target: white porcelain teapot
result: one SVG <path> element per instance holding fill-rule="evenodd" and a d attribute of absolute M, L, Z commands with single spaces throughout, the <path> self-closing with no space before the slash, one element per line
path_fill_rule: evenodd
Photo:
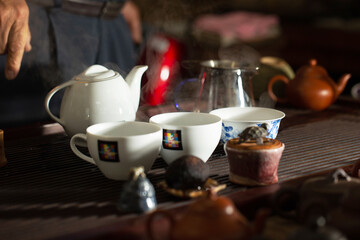
<path fill-rule="evenodd" d="M 93 65 L 88 68 L 82 73 L 74 77 L 70 80 L 56 87 L 49 92 L 45 99 L 45 107 L 50 117 L 62 125 L 66 132 L 70 137 L 77 133 L 85 133 L 87 127 L 96 123 L 115 121 L 131 121 L 135 120 L 140 98 L 140 84 L 143 73 L 147 70 L 148 66 L 143 65 L 134 67 L 126 77 L 125 81 L 119 73 L 100 65 Z M 49 109 L 49 104 L 52 97 L 55 93 L 66 87 L 60 107 L 60 117 L 55 116 Z"/>

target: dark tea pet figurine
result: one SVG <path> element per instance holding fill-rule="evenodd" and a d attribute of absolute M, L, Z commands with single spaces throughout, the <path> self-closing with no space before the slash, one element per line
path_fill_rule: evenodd
<path fill-rule="evenodd" d="M 143 167 L 138 167 L 132 169 L 129 180 L 124 184 L 123 189 L 120 195 L 118 202 L 118 208 L 121 212 L 126 213 L 143 213 L 148 212 L 155 209 L 157 205 L 157 202 L 155 194 L 155 190 L 153 186 L 150 181 L 146 177 Z"/>
<path fill-rule="evenodd" d="M 267 136 L 268 134 L 267 129 L 267 125 L 268 124 L 264 123 L 260 125 L 262 126 L 255 126 L 247 127 L 244 131 L 239 134 L 239 143 L 242 143 L 252 139 L 255 140 L 258 145 L 262 145 L 263 143 L 263 138 Z"/>

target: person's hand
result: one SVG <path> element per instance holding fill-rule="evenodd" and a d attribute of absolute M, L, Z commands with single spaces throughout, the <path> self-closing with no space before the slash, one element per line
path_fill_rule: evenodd
<path fill-rule="evenodd" d="M 128 24 L 130 28 L 131 34 L 134 42 L 139 44 L 142 40 L 142 31 L 140 15 L 138 7 L 132 2 L 130 1 L 126 1 L 121 11 L 121 13 Z"/>
<path fill-rule="evenodd" d="M 5 77 L 8 79 L 14 79 L 17 75 L 20 69 L 21 63 L 23 56 L 24 52 L 27 52 L 31 50 L 31 43 L 30 45 L 31 36 L 28 23 L 29 19 L 29 9 L 27 4 L 25 0 L 0 0 L 0 55 L 7 54 L 7 60 L 5 68 Z"/>

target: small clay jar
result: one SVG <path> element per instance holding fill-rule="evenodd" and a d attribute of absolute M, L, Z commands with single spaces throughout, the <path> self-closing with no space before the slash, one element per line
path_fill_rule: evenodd
<path fill-rule="evenodd" d="M 230 140 L 223 146 L 229 163 L 229 180 L 234 183 L 244 185 L 252 186 L 273 184 L 278 182 L 278 174 L 277 176 L 278 167 L 285 145 L 280 141 L 275 139 L 263 138 L 263 144 L 257 144 L 255 140 L 246 141 L 246 142 L 239 143 L 239 138 L 235 138 Z"/>

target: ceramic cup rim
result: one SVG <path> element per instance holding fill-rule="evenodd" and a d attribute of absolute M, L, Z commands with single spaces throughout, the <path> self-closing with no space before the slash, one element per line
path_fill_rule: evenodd
<path fill-rule="evenodd" d="M 225 108 L 221 108 L 210 111 L 210 114 L 213 114 L 218 116 L 223 119 L 222 120 L 223 122 L 232 123 L 252 123 L 267 122 L 282 119 L 285 117 L 285 113 L 281 111 L 275 109 L 262 107 L 227 107 Z M 266 111 L 270 113 L 275 115 L 272 117 L 253 119 L 245 118 L 247 119 L 240 119 L 239 117 L 235 117 L 239 114 L 239 110 L 247 111 L 245 112 L 260 111 Z M 222 117 L 225 112 L 227 113 L 230 112 L 234 113 L 232 116 L 228 117 Z"/>
<path fill-rule="evenodd" d="M 222 121 L 221 117 L 209 113 L 191 112 L 168 112 L 166 113 L 162 113 L 152 116 L 149 120 L 150 123 L 153 123 L 161 126 L 166 129 L 166 128 L 170 129 L 175 128 L 192 128 L 207 127 L 210 125 L 217 124 L 217 123 Z M 196 116 L 202 116 L 203 122 L 195 123 L 188 123 L 190 124 L 180 123 L 179 124 L 171 123 L 170 121 L 179 117 L 180 116 Z M 168 118 L 170 117 L 171 119 Z"/>
<path fill-rule="evenodd" d="M 107 122 L 99 123 L 89 126 L 86 131 L 87 135 L 93 136 L 97 138 L 107 139 L 112 140 L 123 139 L 134 138 L 149 135 L 162 131 L 162 128 L 154 124 L 146 122 L 134 121 L 117 121 L 113 122 Z M 117 132 L 118 134 L 113 133 L 111 134 L 107 134 L 99 131 L 104 131 L 115 128 L 119 128 L 120 127 L 127 127 L 126 131 Z M 146 128 L 139 129 L 142 126 L 146 126 Z M 137 132 L 129 131 L 130 130 L 137 130 Z"/>

